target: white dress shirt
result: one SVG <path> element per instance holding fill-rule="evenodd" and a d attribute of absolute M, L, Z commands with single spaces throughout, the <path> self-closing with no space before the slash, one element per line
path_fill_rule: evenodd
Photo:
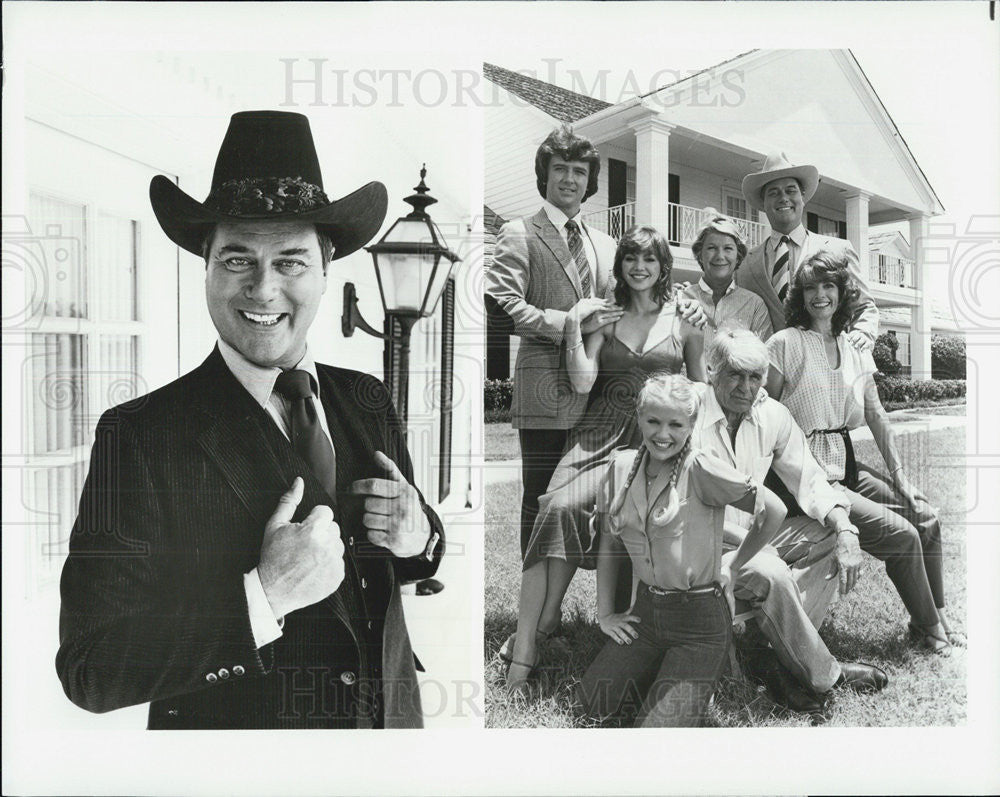
<path fill-rule="evenodd" d="M 275 383 L 282 370 L 276 367 L 262 367 L 251 362 L 220 338 L 218 344 L 222 356 L 227 366 L 240 383 L 270 416 L 284 436 L 290 440 L 290 402 L 274 389 Z M 280 637 L 282 633 L 283 618 L 275 618 L 255 567 L 243 576 L 252 632 L 258 649 Z M 315 381 L 317 388 L 315 401 L 319 402 L 319 382 L 315 365 L 307 350 L 295 369 L 307 371 Z M 322 430 L 333 446 L 325 414 L 320 404 L 317 404 L 317 414 Z"/>
<path fill-rule="evenodd" d="M 591 292 L 582 298 L 589 298 L 595 296 L 596 282 L 597 254 L 586 226 L 582 219 L 582 213 L 578 212 L 571 220 L 564 212 L 546 199 L 541 207 L 568 247 L 568 232 L 565 227 L 567 221 L 572 220 L 576 222 L 581 234 L 581 240 L 591 273 Z"/>
<path fill-rule="evenodd" d="M 833 508 L 839 506 L 849 512 L 850 502 L 844 493 L 833 488 L 827 480 L 826 473 L 810 452 L 805 436 L 785 406 L 769 397 L 762 387 L 753 405 L 740 424 L 736 437 L 735 452 L 731 442 L 726 417 L 710 384 L 702 388 L 701 406 L 691 438 L 692 445 L 722 458 L 759 484 L 763 483 L 772 464 L 778 476 L 790 491 L 806 515 L 822 523 Z M 753 516 L 728 506 L 726 520 L 749 530 Z"/>
<path fill-rule="evenodd" d="M 789 287 L 793 283 L 795 274 L 809 233 L 804 226 L 800 224 L 788 234 L 772 231 L 765 247 L 765 261 L 768 277 L 772 275 L 775 258 L 775 252 L 784 234 L 790 239 L 787 245 L 789 252 L 789 263 L 788 267 Z"/>

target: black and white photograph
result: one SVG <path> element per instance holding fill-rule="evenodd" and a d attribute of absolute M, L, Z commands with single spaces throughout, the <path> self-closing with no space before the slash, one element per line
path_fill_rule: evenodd
<path fill-rule="evenodd" d="M 477 121 L 464 108 L 361 108 L 336 100 L 337 56 L 277 47 L 248 54 L 182 51 L 26 53 L 4 87 L 24 108 L 5 119 L 4 147 L 18 166 L 5 174 L 4 247 L 6 417 L 23 419 L 6 443 L 21 467 L 6 471 L 5 503 L 19 523 L 18 548 L 4 556 L 20 595 L 20 657 L 6 663 L 9 682 L 32 672 L 36 687 L 6 695 L 8 712 L 29 700 L 35 728 L 171 730 L 481 727 L 481 657 L 475 644 L 480 489 L 471 462 L 478 450 L 481 367 L 481 299 L 473 289 L 479 258 L 469 170 Z"/>
<path fill-rule="evenodd" d="M 992 409 L 1000 324 L 1000 27 L 992 1 L 826 2 L 819 0 L 700 2 L 80 2 L 24 0 L 2 4 L 3 793 L 32 795 L 899 794 L 1000 792 L 1000 594 L 997 590 L 1000 420 Z"/>
<path fill-rule="evenodd" d="M 486 303 L 490 318 L 487 370 L 496 423 L 487 426 L 485 455 L 492 462 L 487 500 L 486 621 L 490 727 L 845 725 L 950 725 L 965 719 L 965 473 L 953 465 L 965 455 L 965 339 L 952 308 L 937 299 L 947 274 L 935 267 L 930 226 L 946 209 L 853 50 L 760 50 L 735 55 L 647 93 L 615 102 L 565 87 L 571 61 L 549 64 L 557 83 L 489 62 L 482 67 L 503 100 L 486 110 L 485 213 L 495 245 L 486 261 Z M 606 89 L 621 75 L 610 70 L 591 85 Z M 879 72 L 892 70 L 876 52 Z"/>

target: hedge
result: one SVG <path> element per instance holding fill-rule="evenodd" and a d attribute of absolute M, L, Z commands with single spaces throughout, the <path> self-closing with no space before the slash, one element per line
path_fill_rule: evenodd
<path fill-rule="evenodd" d="M 876 372 L 875 379 L 880 399 L 884 405 L 893 404 L 909 405 L 918 401 L 931 401 L 936 402 L 944 400 L 964 398 L 966 394 L 966 381 L 962 379 L 947 379 L 913 380 L 885 375 Z"/>
<path fill-rule="evenodd" d="M 902 367 L 896 358 L 899 342 L 897 337 L 888 333 L 882 333 L 876 340 L 872 354 L 876 366 L 881 373 L 891 376 L 898 374 Z"/>
<path fill-rule="evenodd" d="M 509 411 L 511 406 L 512 396 L 512 379 L 503 379 L 485 380 L 484 389 L 484 407 L 487 413 Z"/>
<path fill-rule="evenodd" d="M 935 379 L 950 380 L 966 378 L 966 343 L 963 337 L 934 334 L 931 340 L 931 359 L 932 377 Z"/>
<path fill-rule="evenodd" d="M 966 381 L 962 379 L 945 379 L 915 380 L 885 375 L 876 371 L 875 379 L 881 401 L 884 405 L 907 406 L 919 402 L 938 402 L 964 398 L 966 394 Z M 512 395 L 512 383 L 509 378 L 501 380 L 486 380 L 484 386 L 484 402 L 487 423 L 508 420 Z"/>

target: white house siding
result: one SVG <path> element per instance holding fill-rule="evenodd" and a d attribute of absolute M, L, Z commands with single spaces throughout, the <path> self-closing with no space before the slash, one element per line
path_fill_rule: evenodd
<path fill-rule="evenodd" d="M 559 124 L 557 120 L 499 87 L 495 87 L 498 102 L 487 104 L 484 109 L 485 196 L 484 203 L 501 216 L 508 220 L 535 213 L 541 204 L 541 198 L 536 187 L 534 168 L 535 153 L 542 140 Z"/>

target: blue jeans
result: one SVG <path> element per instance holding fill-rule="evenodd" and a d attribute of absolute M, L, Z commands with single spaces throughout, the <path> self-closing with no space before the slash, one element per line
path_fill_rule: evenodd
<path fill-rule="evenodd" d="M 586 713 L 599 719 L 620 713 L 637 713 L 636 727 L 696 727 L 703 724 L 709 701 L 727 662 L 732 636 L 732 619 L 720 587 L 704 593 L 657 595 L 650 593 L 647 585 L 640 583 L 633 612 L 642 622 L 632 625 L 639 637 L 628 646 L 609 640 L 586 672 L 579 687 L 579 698 Z"/>

